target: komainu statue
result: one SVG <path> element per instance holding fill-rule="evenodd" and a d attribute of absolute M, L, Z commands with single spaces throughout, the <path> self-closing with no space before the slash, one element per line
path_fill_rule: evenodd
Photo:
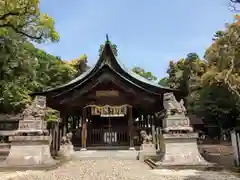
<path fill-rule="evenodd" d="M 185 115 L 186 113 L 186 109 L 184 105 L 184 102 L 181 98 L 180 102 L 177 101 L 173 93 L 171 92 L 167 93 L 165 93 L 163 99 L 163 104 L 164 108 L 166 111 L 167 115 L 174 115 L 172 114 Z"/>
<path fill-rule="evenodd" d="M 71 133 L 67 133 L 65 137 L 64 135 L 61 140 L 61 145 L 72 145 L 72 142 L 71 142 L 73 134 L 70 132 Z"/>
<path fill-rule="evenodd" d="M 36 96 L 32 102 L 31 104 L 27 104 L 26 107 L 22 113 L 19 121 L 18 129 L 15 133 L 16 136 L 47 136 L 49 135 L 49 131 L 47 129 L 47 122 L 45 121 L 46 107 L 46 97 L 42 96 Z"/>
<path fill-rule="evenodd" d="M 147 135 L 146 131 L 142 130 L 141 130 L 140 134 L 143 139 L 143 144 L 152 144 L 152 142 L 153 138 L 151 134 Z"/>
<path fill-rule="evenodd" d="M 63 136 L 61 140 L 61 144 L 60 149 L 58 153 L 59 155 L 64 157 L 67 158 L 71 158 L 74 152 L 74 148 L 71 141 L 72 140 L 72 136 L 73 136 L 72 132 L 70 132 L 65 135 L 67 136 Z"/>
<path fill-rule="evenodd" d="M 44 118 L 46 110 L 46 98 L 41 96 L 37 96 L 33 101 L 31 104 L 27 104 L 25 109 L 22 114 L 23 119 L 26 120 L 44 120 Z"/>
<path fill-rule="evenodd" d="M 184 114 L 186 114 L 187 110 L 186 112 L 186 107 L 184 106 L 184 102 L 182 98 L 179 103 Z"/>

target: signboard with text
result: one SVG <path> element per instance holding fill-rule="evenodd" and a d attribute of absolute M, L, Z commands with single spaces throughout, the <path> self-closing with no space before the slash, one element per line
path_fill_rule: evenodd
<path fill-rule="evenodd" d="M 110 105 L 102 106 L 98 106 L 95 105 L 91 106 L 91 115 L 98 115 L 103 117 L 124 116 L 127 114 L 127 106 L 123 105 L 124 106 L 108 106 Z"/>

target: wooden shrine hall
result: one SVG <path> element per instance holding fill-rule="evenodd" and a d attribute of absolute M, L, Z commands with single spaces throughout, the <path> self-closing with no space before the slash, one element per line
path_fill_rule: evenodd
<path fill-rule="evenodd" d="M 148 80 L 133 72 L 125 68 L 114 55 L 113 51 L 111 47 L 111 43 L 107 38 L 102 52 L 96 64 L 91 68 L 73 80 L 66 84 L 40 93 L 35 93 L 34 95 L 46 96 L 47 102 L 47 106 L 59 111 L 60 113 L 63 130 L 62 136 L 68 132 L 73 132 L 73 144 L 84 149 L 99 148 L 103 147 L 106 149 L 115 147 L 119 148 L 123 147 L 132 149 L 136 146 L 140 145 L 140 131 L 145 130 L 149 132 L 156 126 L 161 126 L 161 121 L 156 119 L 155 114 L 163 110 L 163 101 L 162 97 L 165 92 L 172 92 L 173 90 Z"/>

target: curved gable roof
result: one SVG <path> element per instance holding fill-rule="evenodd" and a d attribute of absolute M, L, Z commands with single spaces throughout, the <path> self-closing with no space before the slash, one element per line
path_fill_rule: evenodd
<path fill-rule="evenodd" d="M 158 89 L 170 91 L 175 91 L 177 90 L 173 89 L 159 85 L 157 82 L 151 81 L 128 69 L 121 63 L 119 59 L 115 56 L 111 47 L 111 43 L 107 38 L 102 52 L 99 59 L 98 60 L 94 66 L 74 79 L 67 83 L 57 87 L 49 89 L 41 93 L 34 93 L 35 95 L 39 94 L 43 94 L 70 87 L 70 86 L 74 86 L 82 82 L 86 79 L 91 76 L 91 74 L 95 72 L 100 69 L 103 65 L 108 65 L 112 68 L 121 72 L 125 74 L 126 78 L 130 79 L 135 82 L 135 84 L 143 83 L 144 85 L 152 87 Z"/>

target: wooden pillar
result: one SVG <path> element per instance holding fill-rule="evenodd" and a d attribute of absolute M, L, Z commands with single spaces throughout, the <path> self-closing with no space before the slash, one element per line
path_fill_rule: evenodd
<path fill-rule="evenodd" d="M 68 116 L 64 115 L 63 118 L 63 122 L 62 120 L 63 126 L 63 133 L 62 131 L 63 135 L 61 136 L 66 136 L 67 132 Z"/>
<path fill-rule="evenodd" d="M 86 146 L 87 136 L 87 129 L 86 114 L 86 108 L 83 108 L 82 119 L 82 140 L 81 138 L 82 142 L 82 146 L 81 150 L 86 150 Z"/>
<path fill-rule="evenodd" d="M 156 139 L 157 147 L 157 151 L 161 150 L 160 149 L 160 129 L 158 126 L 156 129 Z"/>
<path fill-rule="evenodd" d="M 133 126 L 133 122 L 132 111 L 132 107 L 129 107 L 128 110 L 128 120 L 129 132 L 130 146 L 129 150 L 135 150 L 134 144 L 134 140 L 133 129 L 134 131 Z"/>
<path fill-rule="evenodd" d="M 61 143 L 62 135 L 62 131 L 60 122 L 58 122 L 58 145 L 57 149 L 59 152 Z"/>
<path fill-rule="evenodd" d="M 62 138 L 62 136 L 65 136 L 66 134 L 66 128 L 64 132 L 64 124 L 67 118 L 67 117 L 64 113 L 60 111 L 60 118 L 56 124 L 55 125 L 55 129 L 56 135 L 55 140 L 56 138 L 56 150 L 59 151 L 60 149 L 61 142 Z"/>
<path fill-rule="evenodd" d="M 156 141 L 156 131 L 155 127 L 156 129 L 155 122 L 155 115 L 151 115 L 151 124 L 152 122 L 151 126 L 152 130 L 153 144 L 157 145 L 156 144 L 157 142 Z"/>

